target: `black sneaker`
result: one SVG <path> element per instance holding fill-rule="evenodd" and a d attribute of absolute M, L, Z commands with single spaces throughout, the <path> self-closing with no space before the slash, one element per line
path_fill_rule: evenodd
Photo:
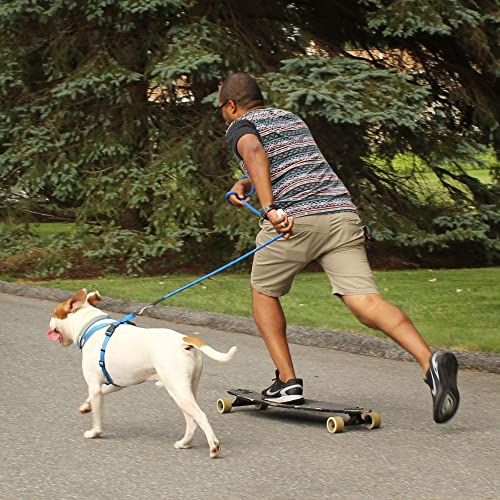
<path fill-rule="evenodd" d="M 430 361 L 430 367 L 424 380 L 430 386 L 433 399 L 433 417 L 436 423 L 443 423 L 454 417 L 459 405 L 460 397 L 457 385 L 458 362 L 454 354 L 450 352 L 439 351 L 432 354 Z"/>
<path fill-rule="evenodd" d="M 290 379 L 285 383 L 280 380 L 278 370 L 276 370 L 276 377 L 273 381 L 273 384 L 261 393 L 264 397 L 264 399 L 275 402 L 300 404 L 304 402 L 303 393 L 303 383 L 302 379 Z"/>

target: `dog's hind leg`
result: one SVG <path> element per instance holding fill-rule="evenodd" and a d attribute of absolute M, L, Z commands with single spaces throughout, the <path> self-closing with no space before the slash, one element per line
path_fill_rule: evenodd
<path fill-rule="evenodd" d="M 102 384 L 101 389 L 103 395 L 104 395 L 119 391 L 120 390 L 124 387 L 120 387 L 106 384 Z M 90 401 L 90 395 L 85 401 L 79 408 L 80 413 L 86 413 L 91 411 L 92 409 Z"/>
<path fill-rule="evenodd" d="M 165 388 L 174 400 L 182 412 L 193 419 L 198 426 L 204 431 L 210 448 L 210 458 L 217 458 L 219 454 L 220 446 L 213 430 L 209 423 L 206 415 L 197 404 L 194 393 L 196 392 L 202 368 L 202 360 L 200 352 L 182 345 L 181 354 L 176 357 L 174 363 L 165 363 L 160 361 L 154 364 L 156 371 L 161 381 Z M 187 428 L 185 433 L 189 436 L 190 430 Z M 187 418 L 186 419 L 187 425 L 190 425 Z"/>
<path fill-rule="evenodd" d="M 196 421 L 189 413 L 183 412 L 186 423 L 186 428 L 184 436 L 178 441 L 174 445 L 175 448 L 180 449 L 190 448 L 195 431 L 197 427 Z"/>
<path fill-rule="evenodd" d="M 174 445 L 175 448 L 190 448 L 192 440 L 197 427 L 196 421 L 189 413 L 183 412 L 186 422 L 186 427 L 185 434 L 181 440 L 177 441 Z M 193 377 L 191 385 L 193 396 L 196 398 L 197 391 L 200 378 L 202 365 L 201 364 L 195 368 L 193 373 Z"/>
<path fill-rule="evenodd" d="M 198 405 L 193 394 L 188 387 L 184 387 L 182 391 L 182 386 L 173 387 L 164 383 L 165 386 L 171 396 L 184 414 L 191 417 L 201 428 L 205 433 L 210 449 L 210 458 L 217 458 L 220 450 L 220 445 L 210 424 L 205 413 L 201 409 Z M 188 429 L 186 429 L 186 434 L 188 433 Z M 186 417 L 186 424 L 188 421 Z"/>

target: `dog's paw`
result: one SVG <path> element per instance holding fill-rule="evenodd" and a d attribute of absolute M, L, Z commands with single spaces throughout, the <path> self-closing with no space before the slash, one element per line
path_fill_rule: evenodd
<path fill-rule="evenodd" d="M 187 449 L 191 447 L 191 443 L 185 442 L 182 440 L 180 440 L 174 443 L 174 447 L 177 449 Z"/>
<path fill-rule="evenodd" d="M 84 402 L 79 408 L 79 412 L 82 413 L 86 413 L 91 412 L 91 406 L 90 402 Z"/>
<path fill-rule="evenodd" d="M 214 459 L 219 457 L 220 451 L 220 444 L 218 440 L 216 440 L 210 447 L 210 458 Z"/>
<path fill-rule="evenodd" d="M 154 382 L 155 386 L 160 388 L 164 386 L 160 380 L 159 376 L 156 374 L 154 374 L 147 380 L 152 380 L 150 381 Z"/>
<path fill-rule="evenodd" d="M 96 431 L 98 430 L 91 429 L 91 430 L 84 432 L 83 436 L 87 439 L 91 439 L 96 438 L 102 436 L 102 431 Z"/>

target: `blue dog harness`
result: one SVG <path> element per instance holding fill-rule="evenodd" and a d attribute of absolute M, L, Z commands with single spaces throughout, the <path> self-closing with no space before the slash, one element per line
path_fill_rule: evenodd
<path fill-rule="evenodd" d="M 90 337 L 96 332 L 102 328 L 107 327 L 102 345 L 100 351 L 99 363 L 107 384 L 119 387 L 118 385 L 114 383 L 105 365 L 105 356 L 106 348 L 112 335 L 118 326 L 124 323 L 133 324 L 128 321 L 124 321 L 125 318 L 119 321 L 112 320 L 109 315 L 102 315 L 92 320 L 84 329 L 77 342 L 77 347 L 81 350 Z M 104 320 L 110 320 L 101 323 L 99 323 Z"/>
<path fill-rule="evenodd" d="M 107 326 L 114 322 L 109 315 L 103 314 L 91 320 L 82 330 L 77 341 L 77 348 L 82 349 L 85 344 L 90 337 L 97 331 L 105 326 Z M 110 320 L 105 323 L 101 324 L 95 324 L 103 320 Z"/>

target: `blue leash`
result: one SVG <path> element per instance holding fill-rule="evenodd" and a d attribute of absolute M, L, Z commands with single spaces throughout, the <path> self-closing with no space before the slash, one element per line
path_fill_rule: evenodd
<path fill-rule="evenodd" d="M 249 203 L 244 199 L 240 199 L 241 202 L 248 208 L 253 212 L 260 217 L 262 217 L 260 211 L 258 210 Z M 233 195 L 238 196 L 236 192 L 232 191 L 229 191 L 226 195 L 225 197 L 227 201 L 231 204 L 232 204 L 229 200 L 229 196 Z"/>
<path fill-rule="evenodd" d="M 270 240 L 248 252 L 236 259 L 224 265 L 204 276 L 193 281 L 174 291 L 167 294 L 137 311 L 128 314 L 121 319 L 110 324 L 109 323 L 95 326 L 84 334 L 85 343 L 90 336 L 98 330 L 107 326 L 102 346 L 101 345 L 99 364 L 103 373 L 107 384 L 111 385 L 115 385 L 109 373 L 106 368 L 105 361 L 105 355 L 106 349 L 111 337 L 118 326 L 124 323 L 130 323 L 135 317 L 143 315 L 144 311 L 173 296 L 215 275 L 236 264 L 254 254 L 285 235 L 281 232 Z M 260 217 L 262 216 L 259 211 L 244 199 L 239 200 L 253 212 Z M 225 195 L 225 199 L 230 203 L 229 196 L 233 195 L 239 196 L 234 191 L 230 191 Z M 254 193 L 254 188 L 252 184 L 252 188 L 247 197 Z"/>
<path fill-rule="evenodd" d="M 234 191 L 228 191 L 225 196 L 226 201 L 232 205 L 234 206 L 230 200 L 229 199 L 231 195 L 235 195 L 247 208 L 253 212 L 258 216 L 261 217 L 261 214 L 259 210 L 258 210 L 249 203 L 247 202 L 245 198 L 251 197 L 255 191 L 253 184 L 251 184 L 251 188 L 249 193 L 247 193 L 243 199 L 239 198 L 238 194 Z M 248 175 L 244 175 L 238 180 L 242 180 L 248 178 Z"/>
<path fill-rule="evenodd" d="M 250 251 L 236 259 L 223 266 L 200 278 L 172 292 L 171 292 L 141 309 L 136 315 L 141 315 L 145 310 L 157 304 L 162 301 L 167 299 L 219 273 L 239 262 L 245 259 L 258 251 L 269 245 L 284 235 L 283 233 L 277 235 L 270 240 Z M 121 321 L 125 320 L 127 316 Z"/>

